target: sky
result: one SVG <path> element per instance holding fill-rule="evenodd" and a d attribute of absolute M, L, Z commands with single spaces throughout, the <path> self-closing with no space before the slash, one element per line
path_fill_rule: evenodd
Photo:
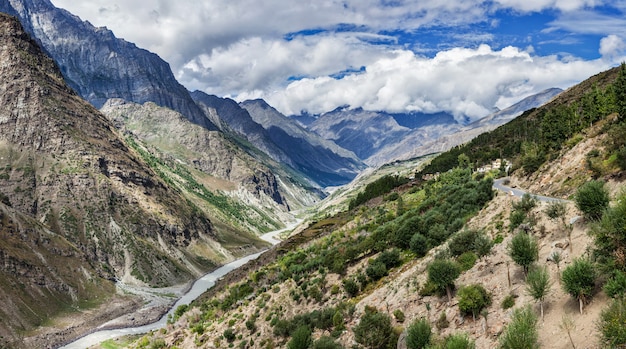
<path fill-rule="evenodd" d="M 459 118 L 478 119 L 498 108 L 503 109 L 528 96 L 551 87 L 567 88 L 597 73 L 626 61 L 626 0 L 331 0 L 288 1 L 280 0 L 94 0 L 88 1 L 52 0 L 55 5 L 65 9 L 96 26 L 106 26 L 117 36 L 155 53 L 169 63 L 178 81 L 187 88 L 237 100 L 262 98 L 285 115 L 319 114 L 341 107 L 392 112 L 450 113 Z"/>

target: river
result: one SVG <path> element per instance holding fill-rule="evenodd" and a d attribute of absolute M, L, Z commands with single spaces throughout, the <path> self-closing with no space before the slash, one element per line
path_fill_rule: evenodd
<path fill-rule="evenodd" d="M 266 251 L 263 251 L 255 254 L 246 256 L 229 263 L 205 275 L 196 281 L 185 295 L 180 298 L 167 313 L 159 320 L 153 323 L 136 327 L 131 327 L 109 330 L 100 330 L 89 334 L 61 347 L 61 349 L 84 349 L 107 340 L 127 335 L 134 335 L 146 333 L 150 331 L 165 327 L 169 315 L 171 314 L 181 305 L 189 304 L 210 288 L 214 286 L 216 281 L 231 271 L 236 269 L 245 264 L 249 261 L 255 259 Z M 274 246 L 281 241 L 275 238 L 282 232 L 292 229 L 302 221 L 298 220 L 297 222 L 291 225 L 286 228 L 267 233 L 260 237 Z"/>

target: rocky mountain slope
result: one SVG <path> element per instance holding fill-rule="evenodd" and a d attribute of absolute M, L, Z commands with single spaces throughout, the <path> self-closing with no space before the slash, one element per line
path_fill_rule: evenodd
<path fill-rule="evenodd" d="M 69 85 L 97 108 L 102 107 L 109 98 L 117 98 L 140 104 L 150 102 L 179 112 L 192 122 L 210 130 L 220 130 L 227 133 L 233 131 L 277 161 L 286 164 L 301 173 L 316 185 L 335 185 L 345 183 L 352 179 L 363 165 L 357 160 L 345 158 L 323 148 L 307 147 L 314 150 L 316 162 L 308 163 L 304 154 L 294 154 L 293 147 L 275 144 L 262 127 L 250 119 L 249 115 L 232 100 L 195 93 L 196 99 L 205 105 L 198 105 L 189 92 L 177 82 L 168 64 L 156 55 L 116 37 L 107 28 L 97 28 L 64 10 L 56 8 L 49 0 L 12 0 L 0 4 L 0 11 L 17 16 L 28 31 L 56 61 Z M 339 176 L 319 167 L 321 159 L 334 161 L 328 168 L 339 171 Z M 244 144 L 238 144 L 237 139 L 230 139 L 252 155 L 257 151 Z"/>
<path fill-rule="evenodd" d="M 238 255 L 258 250 L 267 245 L 249 233 L 217 229 L 207 215 L 154 172 L 136 150 L 129 148 L 108 119 L 68 88 L 55 62 L 48 58 L 14 18 L 0 14 L 0 25 L 0 180 L 3 218 L 2 233 L 10 237 L 2 242 L 3 299 L 14 299 L 15 306 L 5 307 L 0 327 L 5 339 L 28 336 L 30 330 L 39 325 L 53 323 L 55 314 L 104 303 L 114 290 L 111 280 L 120 280 L 126 283 L 159 286 L 182 283 Z M 230 250 L 219 245 L 228 241 Z M 47 309 L 39 313 L 35 308 Z"/>
<path fill-rule="evenodd" d="M 601 287 L 608 281 L 625 293 L 626 286 L 618 280 L 616 269 L 623 271 L 623 214 L 603 219 L 597 224 L 571 198 L 583 184 L 597 178 L 605 184 L 611 203 L 607 212 L 624 212 L 624 132 L 626 65 L 595 76 L 559 95 L 548 104 L 528 112 L 513 121 L 464 146 L 433 159 L 443 172 L 429 181 L 419 178 L 404 185 L 392 175 L 373 182 L 372 191 L 387 190 L 358 207 L 312 221 L 264 258 L 230 275 L 182 314 L 176 323 L 142 338 L 130 347 L 173 346 L 180 348 L 236 346 L 244 348 L 271 347 L 377 348 L 391 347 L 406 348 L 407 328 L 424 318 L 432 345 L 443 347 L 450 342 L 473 342 L 476 348 L 499 348 L 510 331 L 518 331 L 517 341 L 534 337 L 534 348 L 602 348 L 611 346 L 601 340 L 600 315 L 611 304 L 618 304 L 618 323 L 623 323 L 623 299 Z M 554 215 L 554 203 L 511 196 L 511 190 L 491 192 L 491 176 L 501 175 L 499 168 L 485 174 L 471 171 L 473 166 L 498 154 L 491 151 L 505 141 L 513 145 L 523 139 L 525 146 L 503 150 L 515 166 L 509 185 L 561 198 L 562 209 Z M 538 246 L 532 262 L 548 274 L 547 294 L 542 301 L 544 312 L 527 285 L 527 276 L 512 252 L 513 238 L 527 235 Z M 580 259 L 590 262 L 597 272 L 588 294 L 581 298 L 585 309 L 580 311 L 577 294 L 564 286 L 570 282 L 565 276 Z M 440 283 L 448 274 L 435 272 L 434 261 L 449 261 L 462 269 L 453 277 L 454 291 L 447 295 Z M 511 327 L 517 309 L 526 309 L 535 320 L 524 329 Z M 601 234 L 615 235 L 611 242 L 597 238 Z M 454 157 L 457 163 L 444 167 L 448 157 Z M 623 334 L 623 326 L 615 327 L 612 334 Z M 619 247 L 606 250 L 613 242 Z M 468 310 L 481 303 L 474 313 Z M 615 263 L 604 264 L 607 258 Z M 585 278 L 594 272 L 584 272 Z"/>
<path fill-rule="evenodd" d="M 354 178 L 365 166 L 354 154 L 338 146 L 331 141 L 326 141 L 306 130 L 297 126 L 295 122 L 283 116 L 264 102 L 258 101 L 248 101 L 240 105 L 231 99 L 208 95 L 200 91 L 196 91 L 191 94 L 196 102 L 204 108 L 209 115 L 214 114 L 219 118 L 214 123 L 221 126 L 224 132 L 234 132 L 263 151 L 275 160 L 286 164 L 304 174 L 314 182 L 322 186 L 333 186 L 345 184 Z"/>
<path fill-rule="evenodd" d="M 366 167 L 355 154 L 320 136 L 302 127 L 291 118 L 285 116 L 262 100 L 248 100 L 240 104 L 249 114 L 252 119 L 266 130 L 270 139 L 288 154 L 297 167 L 310 174 L 318 181 L 328 185 L 345 184 Z"/>
<path fill-rule="evenodd" d="M 288 211 L 300 209 L 316 202 L 320 199 L 310 188 L 301 186 L 301 180 L 293 178 L 293 174 L 284 170 L 283 166 L 267 158 L 261 162 L 233 144 L 222 132 L 212 131 L 191 123 L 179 113 L 150 102 L 141 105 L 118 99 L 111 99 L 100 109 L 124 134 L 132 137 L 146 146 L 150 156 L 160 160 L 155 165 L 157 170 L 171 173 L 168 177 L 177 178 L 180 190 L 188 194 L 190 201 L 204 198 L 195 194 L 199 189 L 188 190 L 184 188 L 201 187 L 211 191 L 215 196 L 224 195 L 235 200 L 229 200 L 232 210 L 220 204 L 216 198 L 196 201 L 196 205 L 205 205 L 223 220 L 224 224 L 230 222 L 240 229 L 249 230 L 258 233 L 276 229 L 292 218 Z M 182 173 L 186 174 L 195 184 L 183 182 Z M 271 164 L 271 169 L 262 163 Z"/>
<path fill-rule="evenodd" d="M 79 94 L 98 109 L 110 98 L 120 98 L 142 104 L 149 101 L 179 112 L 194 122 L 212 130 L 217 129 L 205 116 L 201 109 L 193 102 L 188 92 L 175 78 L 168 64 L 155 54 L 137 47 L 132 43 L 116 38 L 111 31 L 103 27 L 97 28 L 66 11 L 55 7 L 49 0 L 8 0 L 0 3 L 0 11 L 17 16 L 24 27 L 56 61 L 68 83 Z"/>

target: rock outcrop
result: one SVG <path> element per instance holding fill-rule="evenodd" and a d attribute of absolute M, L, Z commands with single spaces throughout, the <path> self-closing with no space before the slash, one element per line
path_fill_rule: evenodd
<path fill-rule="evenodd" d="M 95 27 L 66 11 L 55 7 L 49 0 L 8 0 L 0 3 L 0 11 L 17 16 L 28 33 L 33 36 L 58 64 L 69 85 L 80 95 L 98 109 L 110 98 L 120 98 L 142 104 L 150 100 L 158 105 L 178 111 L 192 121 L 209 129 L 216 129 L 190 97 L 189 93 L 175 78 L 168 64 L 155 54 L 138 47 L 134 44 L 118 38 L 105 27 Z"/>

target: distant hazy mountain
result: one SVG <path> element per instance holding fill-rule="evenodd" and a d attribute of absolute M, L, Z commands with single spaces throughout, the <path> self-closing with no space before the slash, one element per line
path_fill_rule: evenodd
<path fill-rule="evenodd" d="M 285 116 L 262 100 L 258 99 L 246 101 L 240 104 L 247 111 L 254 121 L 260 124 L 267 132 L 271 140 L 281 148 L 303 172 L 310 174 L 315 178 L 331 185 L 336 184 L 342 184 L 354 178 L 365 166 L 354 153 L 339 146 L 331 140 L 324 139 L 315 133 L 304 128 L 292 119 Z"/>
<path fill-rule="evenodd" d="M 563 90 L 552 88 L 528 97 L 508 108 L 493 113 L 475 122 L 465 125 L 458 122 L 449 114 L 444 113 L 428 114 L 421 113 L 391 114 L 383 112 L 365 111 L 361 108 L 351 109 L 343 107 L 319 116 L 313 121 L 309 121 L 307 127 L 324 138 L 332 140 L 339 145 L 354 152 L 361 159 L 370 166 L 377 166 L 396 160 L 404 160 L 431 153 L 444 151 L 470 140 L 479 134 L 490 130 L 511 120 L 526 110 L 537 107 L 545 103 Z"/>
<path fill-rule="evenodd" d="M 549 101 L 557 95 L 564 91 L 559 88 L 550 88 L 531 96 L 527 97 L 511 106 L 505 109 L 497 111 L 468 125 L 468 127 L 472 127 L 494 126 L 494 128 L 507 122 L 522 114 L 524 111 L 541 106 Z"/>
<path fill-rule="evenodd" d="M 338 146 L 331 141 L 324 140 L 299 126 L 293 121 L 283 116 L 261 100 L 245 102 L 241 106 L 231 99 L 212 96 L 196 90 L 192 95 L 198 104 L 204 108 L 207 114 L 211 114 L 213 109 L 218 119 L 213 122 L 218 125 L 226 132 L 233 130 L 277 161 L 285 163 L 304 174 L 312 180 L 322 186 L 333 186 L 345 184 L 352 180 L 365 166 L 354 154 Z"/>

